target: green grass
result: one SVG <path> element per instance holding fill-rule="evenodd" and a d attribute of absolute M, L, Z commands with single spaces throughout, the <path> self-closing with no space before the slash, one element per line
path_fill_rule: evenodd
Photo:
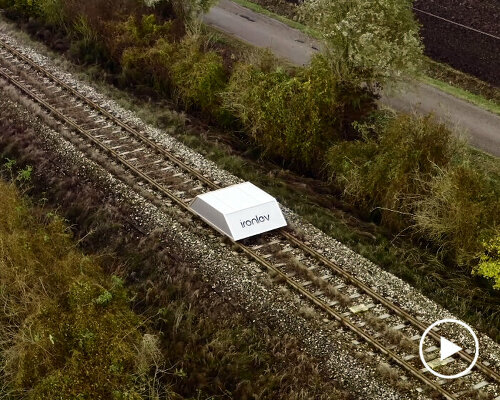
<path fill-rule="evenodd" d="M 271 18 L 275 19 L 283 23 L 308 35 L 313 38 L 320 40 L 321 38 L 321 34 L 315 30 L 299 22 L 290 19 L 282 15 L 273 12 L 256 3 L 246 0 L 231 0 L 236 3 L 253 11 L 267 16 Z"/>
<path fill-rule="evenodd" d="M 441 82 L 444 82 L 453 87 L 457 87 L 490 101 L 497 105 L 500 105 L 500 88 L 496 87 L 473 76 L 457 70 L 449 65 L 435 61 L 428 57 L 424 57 L 423 73 L 427 76 Z"/>
<path fill-rule="evenodd" d="M 500 104 L 493 101 L 489 100 L 482 96 L 470 92 L 460 87 L 454 86 L 447 83 L 441 80 L 435 79 L 428 76 L 423 76 L 420 80 L 425 83 L 432 86 L 437 88 L 446 93 L 475 105 L 483 109 L 498 115 L 500 115 Z"/>

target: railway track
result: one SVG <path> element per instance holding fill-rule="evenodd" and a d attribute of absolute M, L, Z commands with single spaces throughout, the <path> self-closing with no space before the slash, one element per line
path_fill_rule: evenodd
<path fill-rule="evenodd" d="M 282 229 L 257 238 L 231 243 L 238 251 L 255 261 L 281 284 L 286 284 L 316 309 L 316 314 L 338 322 L 403 371 L 404 380 L 416 379 L 429 389 L 448 399 L 477 398 L 480 389 L 486 398 L 500 400 L 500 375 L 484 361 L 478 361 L 471 374 L 457 380 L 441 380 L 425 371 L 418 355 L 418 343 L 427 324 L 384 297 L 330 260 L 291 230 Z M 8 44 L 0 40 L 0 77 L 22 92 L 75 134 L 73 141 L 82 142 L 108 156 L 112 164 L 118 164 L 126 171 L 134 175 L 168 206 L 176 205 L 186 212 L 192 214 L 189 204 L 196 195 L 220 187 L 219 183 L 213 181 L 173 152 L 157 144 L 138 128 L 121 120 L 64 82 Z M 440 334 L 432 330 L 427 337 L 433 342 L 425 349 L 431 359 L 438 359 Z M 473 355 L 461 350 L 455 361 L 458 365 L 467 366 L 473 360 Z"/>

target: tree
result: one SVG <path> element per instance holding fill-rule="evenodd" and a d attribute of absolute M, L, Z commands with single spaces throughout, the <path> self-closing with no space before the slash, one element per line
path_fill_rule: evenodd
<path fill-rule="evenodd" d="M 312 23 L 321 33 L 325 42 L 327 54 L 336 73 L 345 79 L 361 84 L 366 84 L 374 88 L 416 72 L 421 58 L 422 47 L 418 32 L 419 27 L 413 16 L 411 8 L 411 0 L 309 0 L 302 5 L 301 12 L 302 18 Z"/>

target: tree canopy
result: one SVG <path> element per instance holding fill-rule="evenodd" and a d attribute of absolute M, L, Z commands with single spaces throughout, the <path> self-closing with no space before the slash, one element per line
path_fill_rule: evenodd
<path fill-rule="evenodd" d="M 301 12 L 302 18 L 312 24 L 322 35 L 324 39 L 327 53 L 336 72 L 345 79 L 374 86 L 381 84 L 386 84 L 395 79 L 401 78 L 417 71 L 422 52 L 422 47 L 419 35 L 419 26 L 413 16 L 411 8 L 411 0 L 335 0 L 309 0 L 302 5 Z"/>

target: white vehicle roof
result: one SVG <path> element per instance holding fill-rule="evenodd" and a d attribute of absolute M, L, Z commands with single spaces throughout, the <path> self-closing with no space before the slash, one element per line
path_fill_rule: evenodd
<path fill-rule="evenodd" d="M 234 240 L 238 240 L 285 226 L 286 222 L 275 198 L 249 182 L 230 186 L 225 188 L 202 194 L 196 197 L 191 204 L 191 209 L 214 228 L 230 237 Z"/>

